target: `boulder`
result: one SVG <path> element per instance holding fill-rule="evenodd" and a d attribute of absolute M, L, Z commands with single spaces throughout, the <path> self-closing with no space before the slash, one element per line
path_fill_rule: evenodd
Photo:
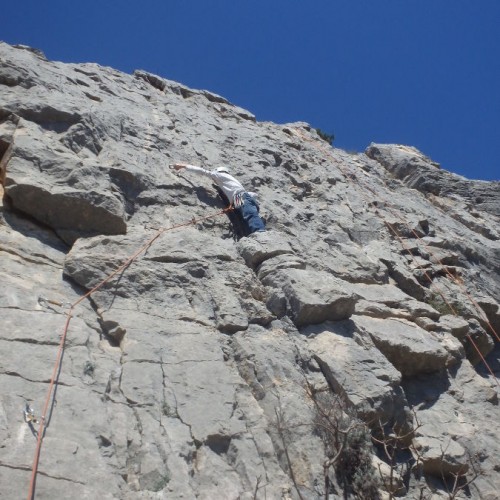
<path fill-rule="evenodd" d="M 280 270 L 268 275 L 262 282 L 273 288 L 281 288 L 286 296 L 291 312 L 294 323 L 298 326 L 321 323 L 328 320 L 338 321 L 349 318 L 353 313 L 358 297 L 350 291 L 345 282 L 327 273 L 304 269 L 290 269 L 285 271 Z"/>
<path fill-rule="evenodd" d="M 370 318 L 363 316 L 354 316 L 353 320 L 356 326 L 367 335 L 369 335 L 377 347 L 398 370 L 405 376 L 414 376 L 420 373 L 428 373 L 443 370 L 455 361 L 442 346 L 433 332 L 428 332 L 414 324 L 401 319 L 384 319 Z"/>
<path fill-rule="evenodd" d="M 289 242 L 279 233 L 275 231 L 267 231 L 254 233 L 248 237 L 241 239 L 238 243 L 238 251 L 245 261 L 247 265 L 254 269 L 268 259 L 281 255 L 294 254 Z"/>
<path fill-rule="evenodd" d="M 403 317 L 407 319 L 415 319 L 419 317 L 425 317 L 436 321 L 440 316 L 439 312 L 429 305 L 423 302 L 414 299 L 408 295 L 399 288 L 390 284 L 375 285 L 357 284 L 351 284 L 350 289 L 364 300 L 359 302 L 359 306 L 356 311 L 360 314 L 374 315 L 377 308 L 383 311 L 390 311 L 389 315 Z"/>
<path fill-rule="evenodd" d="M 375 429 L 380 425 L 399 423 L 400 426 L 406 419 L 405 411 L 406 401 L 404 394 L 400 387 L 401 375 L 387 359 L 379 352 L 359 344 L 354 338 L 345 334 L 349 329 L 347 324 L 325 324 L 307 328 L 303 333 L 309 334 L 308 346 L 330 385 L 336 393 L 340 394 L 356 412 L 362 420 Z"/>
<path fill-rule="evenodd" d="M 52 147 L 47 144 L 40 130 L 29 122 L 21 121 L 9 155 L 8 169 L 5 169 L 5 193 L 15 209 L 19 210 L 54 229 L 66 243 L 72 244 L 79 235 L 92 236 L 98 234 L 123 234 L 126 230 L 126 214 L 123 201 L 112 192 L 110 183 L 96 175 L 95 167 L 82 165 L 78 160 L 64 153 L 55 154 Z M 34 172 L 32 164 L 34 157 L 41 168 Z"/>

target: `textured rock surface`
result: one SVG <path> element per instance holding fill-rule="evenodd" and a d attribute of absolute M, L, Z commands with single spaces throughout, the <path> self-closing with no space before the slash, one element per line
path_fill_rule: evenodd
<path fill-rule="evenodd" d="M 410 471 L 389 487 L 390 466 L 382 447 L 364 442 L 382 493 L 389 488 L 409 498 L 448 498 L 446 480 L 463 473 L 469 498 L 494 499 L 500 489 L 500 414 L 498 404 L 500 297 L 499 182 L 468 181 L 443 170 L 413 147 L 372 144 L 363 155 L 331 148 L 305 123 L 280 125 L 259 121 L 249 112 L 208 91 L 197 91 L 140 70 L 130 75 L 93 64 L 65 64 L 48 61 L 39 51 L 0 43 L 0 259 L 2 327 L 0 331 L 0 492 L 8 499 L 26 498 L 38 427 L 23 420 L 26 402 L 40 415 L 69 306 L 116 269 L 155 234 L 156 229 L 188 224 L 160 234 L 150 247 L 107 284 L 76 307 L 69 330 L 54 403 L 43 442 L 35 498 L 212 499 L 325 498 L 324 464 L 332 448 L 319 424 L 317 395 L 328 395 L 354 423 L 363 419 L 373 432 L 405 429 L 404 449 L 395 458 L 398 469 Z M 228 164 L 247 188 L 257 191 L 269 231 L 238 240 L 227 214 L 200 220 L 225 206 L 209 182 L 172 172 L 167 166 L 176 160 L 213 167 Z M 340 463 L 330 470 L 331 498 L 357 494 L 340 479 Z"/>

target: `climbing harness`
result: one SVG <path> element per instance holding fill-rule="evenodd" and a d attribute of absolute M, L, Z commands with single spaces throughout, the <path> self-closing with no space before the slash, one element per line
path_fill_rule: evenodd
<path fill-rule="evenodd" d="M 244 197 L 245 193 L 244 191 L 240 191 L 233 196 L 233 205 L 235 208 L 239 208 L 243 206 L 245 202 Z"/>
<path fill-rule="evenodd" d="M 35 491 L 37 473 L 42 444 L 45 432 L 47 426 L 49 407 L 54 394 L 54 387 L 58 381 L 66 338 L 74 309 L 82 302 L 100 289 L 117 275 L 123 271 L 141 254 L 148 250 L 151 246 L 163 233 L 197 224 L 203 221 L 217 217 L 232 211 L 235 208 L 231 205 L 219 211 L 200 218 L 193 218 L 187 222 L 182 223 L 165 228 L 161 228 L 135 252 L 118 267 L 99 283 L 85 294 L 71 304 L 66 312 L 66 320 L 59 344 L 58 350 L 42 413 L 39 418 L 34 417 L 34 413 L 29 405 L 25 410 L 25 420 L 29 423 L 34 422 L 33 418 L 36 418 L 39 428 L 37 434 L 37 442 L 35 450 L 29 489 L 28 500 L 33 500 Z M 56 303 L 56 305 L 61 305 L 66 304 L 40 297 L 38 302 L 47 303 Z"/>

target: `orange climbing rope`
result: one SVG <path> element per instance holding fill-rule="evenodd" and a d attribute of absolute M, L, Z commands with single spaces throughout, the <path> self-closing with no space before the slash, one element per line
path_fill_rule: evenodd
<path fill-rule="evenodd" d="M 485 365 L 490 374 L 491 374 L 498 385 L 500 386 L 500 384 L 497 378 L 489 365 L 480 350 L 476 343 L 467 332 L 466 336 L 473 346 L 477 352 L 480 358 Z M 406 247 L 406 246 L 403 240 L 392 225 L 386 221 L 387 226 L 400 242 L 403 248 L 411 255 L 412 259 L 416 259 L 412 252 L 410 248 Z M 441 291 L 439 287 L 435 287 L 437 291 L 452 313 L 456 316 L 458 315 L 454 307 L 450 303 L 445 296 Z M 424 275 L 429 281 L 429 283 L 432 283 L 432 279 L 425 269 L 423 271 Z"/>
<path fill-rule="evenodd" d="M 55 364 L 53 370 L 42 414 L 39 420 L 39 426 L 30 482 L 28 500 L 33 500 L 34 498 L 39 461 L 43 439 L 46 427 L 47 414 L 53 395 L 54 387 L 57 383 L 58 377 L 61 367 L 61 361 L 64 350 L 65 342 L 74 309 L 83 301 L 89 297 L 129 266 L 140 254 L 144 252 L 159 238 L 161 234 L 177 229 L 197 224 L 205 220 L 211 219 L 229 212 L 233 210 L 232 206 L 200 218 L 193 218 L 188 222 L 182 223 L 165 228 L 161 228 L 134 253 L 97 285 L 71 304 L 66 314 L 66 321 L 59 345 Z"/>
<path fill-rule="evenodd" d="M 440 264 L 447 273 L 455 279 L 457 284 L 461 285 L 464 289 L 466 295 L 476 308 L 495 336 L 499 341 L 500 338 L 488 319 L 483 317 L 484 313 L 477 303 L 470 295 L 463 284 L 454 278 L 439 259 L 437 259 Z M 500 387 L 500 383 L 475 342 L 468 333 L 466 336 L 478 354 L 480 358 L 495 381 Z M 318 146 L 317 141 L 304 136 L 299 130 L 291 130 L 304 141 L 310 142 L 333 158 L 333 156 L 327 147 L 322 145 Z M 409 248 L 407 248 L 403 240 L 391 224 L 384 220 L 384 222 L 399 241 L 402 246 L 411 256 L 415 261 L 415 257 Z M 424 242 L 402 217 L 399 213 L 395 213 L 388 204 L 387 207 L 390 213 L 397 218 L 410 229 L 419 240 L 428 248 L 428 245 Z M 436 290 L 443 300 L 447 305 L 452 313 L 457 317 L 457 313 L 449 302 L 440 288 L 436 286 Z M 345 172 L 336 158 L 334 159 L 339 169 L 345 178 L 352 178 L 352 176 Z M 360 183 L 358 184 L 366 189 L 376 196 L 376 192 L 368 185 Z M 425 269 L 424 274 L 431 284 L 433 281 Z M 429 254 L 433 255 L 429 248 Z"/>
<path fill-rule="evenodd" d="M 500 341 L 500 337 L 486 316 L 483 310 L 474 298 L 470 294 L 463 283 L 455 276 L 449 271 L 448 267 L 444 265 L 442 261 L 437 257 L 435 255 L 430 248 L 414 229 L 410 228 L 413 235 L 423 244 L 430 255 L 440 265 L 451 280 L 460 287 L 473 305 L 497 340 Z"/>

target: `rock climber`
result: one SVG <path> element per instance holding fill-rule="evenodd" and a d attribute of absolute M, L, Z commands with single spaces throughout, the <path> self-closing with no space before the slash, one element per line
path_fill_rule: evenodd
<path fill-rule="evenodd" d="M 248 235 L 257 232 L 261 232 L 265 231 L 265 224 L 259 214 L 259 205 L 257 201 L 255 193 L 247 192 L 239 181 L 230 174 L 228 168 L 224 167 L 219 167 L 213 170 L 207 170 L 201 167 L 182 163 L 176 163 L 171 166 L 177 171 L 184 170 L 208 177 L 219 187 L 235 210 L 241 218 L 244 226 L 244 232 Z"/>

